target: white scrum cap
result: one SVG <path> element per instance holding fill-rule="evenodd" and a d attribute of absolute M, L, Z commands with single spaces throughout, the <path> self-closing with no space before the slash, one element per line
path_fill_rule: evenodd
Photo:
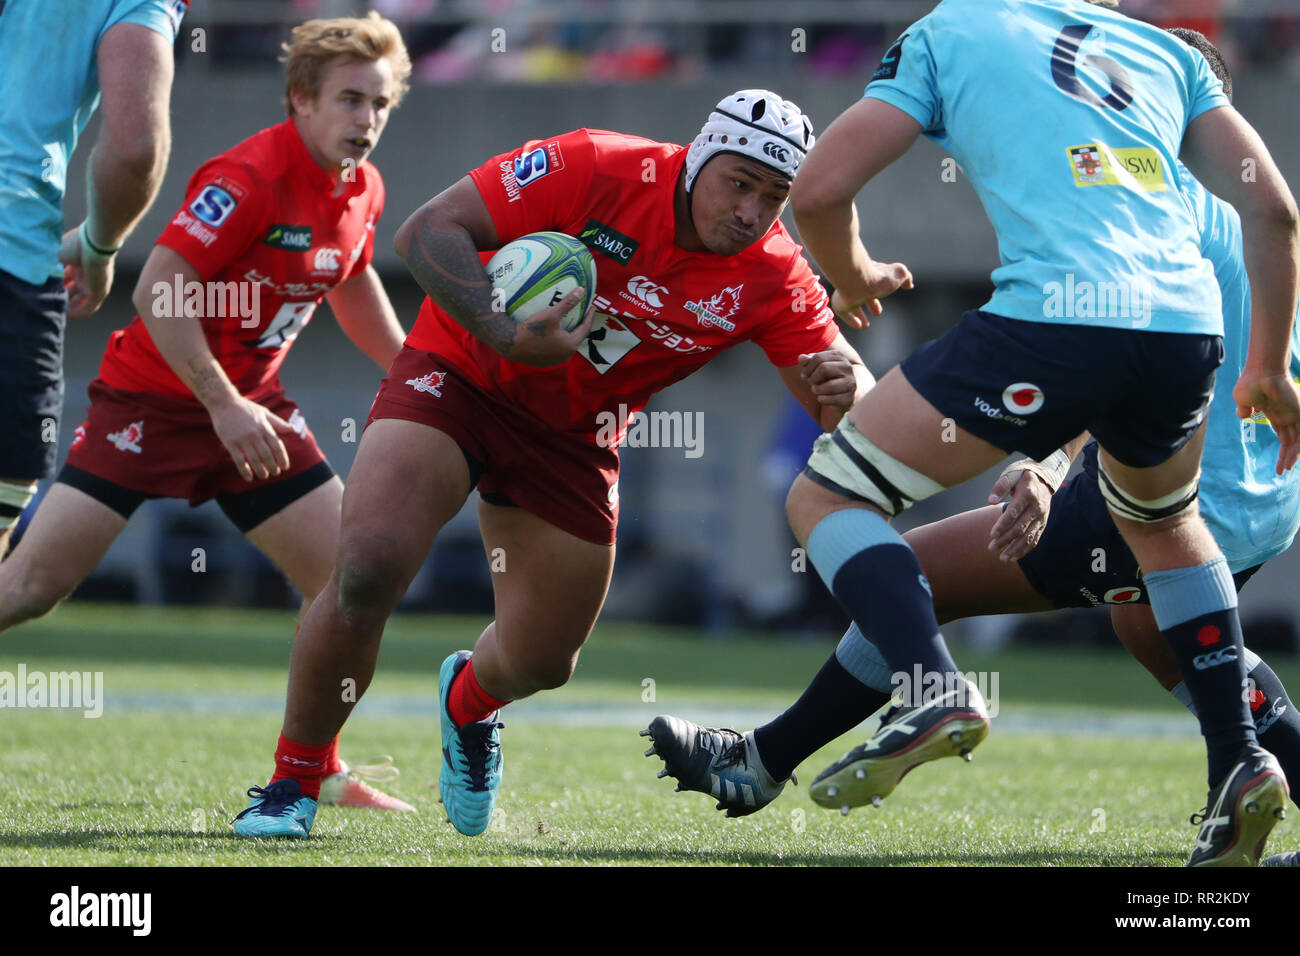
<path fill-rule="evenodd" d="M 687 154 L 685 187 L 689 193 L 700 170 L 708 160 L 721 153 L 735 153 L 751 158 L 772 168 L 792 179 L 815 141 L 811 120 L 793 103 L 768 90 L 752 89 L 735 92 L 719 102 L 689 149 Z"/>

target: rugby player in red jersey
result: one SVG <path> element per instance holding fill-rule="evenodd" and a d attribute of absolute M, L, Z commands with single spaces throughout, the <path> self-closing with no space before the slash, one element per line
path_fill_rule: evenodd
<path fill-rule="evenodd" d="M 406 87 L 411 64 L 394 24 L 373 14 L 367 19 L 312 20 L 296 28 L 286 48 L 288 118 L 208 161 L 191 178 L 183 205 L 159 237 L 132 296 L 139 315 L 125 328 L 111 334 L 98 376 L 90 385 L 88 419 L 78 428 L 67 461 L 12 556 L 0 566 L 0 630 L 45 614 L 89 576 L 142 500 L 159 497 L 186 498 L 192 506 L 214 498 L 239 529 L 281 569 L 310 603 L 328 578 L 337 544 L 342 488 L 295 404 L 285 396 L 277 373 L 291 345 L 324 297 L 353 344 L 386 370 L 402 346 L 402 330 L 371 262 L 374 226 L 382 212 L 385 192 L 378 170 L 366 160 Z M 413 809 L 367 786 L 341 765 L 334 745 L 327 763 L 335 803 Z"/>
<path fill-rule="evenodd" d="M 799 163 L 813 142 L 812 125 L 793 104 L 765 90 L 745 90 L 722 100 L 690 148 L 605 131 L 583 130 L 535 141 L 493 158 L 423 206 L 398 230 L 397 249 L 430 297 L 376 399 L 346 490 L 338 564 L 320 599 L 309 609 L 293 653 L 286 716 L 272 780 L 235 823 L 240 835 L 308 835 L 322 756 L 354 705 L 339 698 L 340 680 L 352 677 L 363 692 L 371 679 L 384 625 L 441 529 L 477 486 L 481 535 L 488 553 L 504 548 L 507 570 L 494 574 L 495 616 L 471 652 L 456 652 L 442 664 L 439 689 L 443 750 L 440 790 L 450 821 L 469 836 L 487 829 L 502 777 L 497 711 L 508 702 L 566 683 L 603 603 L 613 566 L 618 504 L 618 437 L 601 433 L 600 423 L 616 415 L 619 436 L 653 393 L 689 375 L 724 350 L 749 339 L 760 346 L 792 392 L 823 428 L 830 428 L 873 380 L 834 322 L 825 291 L 778 219 Z M 559 322 L 581 297 L 575 293 L 521 325 L 494 309 L 484 264 L 491 251 L 522 235 L 548 229 L 576 236 L 594 251 L 599 275 L 593 311 L 570 333 Z"/>

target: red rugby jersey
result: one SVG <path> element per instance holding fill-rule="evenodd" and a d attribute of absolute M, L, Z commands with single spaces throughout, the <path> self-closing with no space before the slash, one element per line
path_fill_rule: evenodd
<path fill-rule="evenodd" d="M 824 289 L 781 222 L 776 222 L 766 236 L 736 256 L 686 251 L 675 245 L 674 193 L 687 148 L 600 130 L 577 130 L 497 156 L 469 174 L 483 198 L 503 244 L 528 233 L 551 230 L 578 237 L 594 251 L 598 279 L 594 331 L 565 364 L 544 370 L 508 361 L 475 338 L 427 298 L 406 344 L 444 356 L 485 389 L 502 395 L 556 429 L 596 435 L 599 412 L 637 412 L 659 390 L 691 374 L 723 350 L 750 339 L 759 344 L 776 367 L 796 365 L 800 353 L 825 350 L 839 333 Z"/>
<path fill-rule="evenodd" d="M 373 255 L 373 228 L 382 213 L 385 191 L 378 169 L 364 161 L 336 198 L 334 179 L 312 159 L 291 119 L 260 132 L 202 165 L 190 180 L 184 203 L 156 242 L 179 253 L 198 272 L 205 285 L 204 307 L 220 314 L 203 314 L 201 322 L 209 348 L 239 392 L 253 399 L 279 388 L 278 370 L 290 346 L 326 293 L 365 268 Z M 111 334 L 99 373 L 103 381 L 116 388 L 194 398 L 159 353 L 139 315 L 127 327 Z M 173 283 L 155 296 L 157 307 L 178 315 L 188 293 Z M 251 312 L 255 301 L 257 321 L 239 310 L 243 304 Z"/>

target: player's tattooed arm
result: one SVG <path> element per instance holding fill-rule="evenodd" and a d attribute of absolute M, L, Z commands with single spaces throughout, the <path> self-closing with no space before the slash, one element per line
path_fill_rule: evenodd
<path fill-rule="evenodd" d="M 210 351 L 204 349 L 202 353 L 194 356 L 186 362 L 185 369 L 189 374 L 182 376 L 197 399 L 208 407 L 228 399 L 234 390 L 233 386 Z"/>
<path fill-rule="evenodd" d="M 582 323 L 568 332 L 561 327 L 561 320 L 582 298 L 581 290 L 575 290 L 559 302 L 518 323 L 506 312 L 503 301 L 495 295 L 479 253 L 501 247 L 496 226 L 475 184 L 468 175 L 415 211 L 399 229 L 395 238 L 395 249 L 426 294 L 467 331 L 510 361 L 535 367 L 551 367 L 566 362 L 589 332 L 594 311 L 590 307 Z M 521 335 L 521 326 L 533 334 Z"/>
<path fill-rule="evenodd" d="M 496 308 L 491 284 L 469 232 L 426 218 L 421 218 L 412 229 L 403 257 L 409 270 L 423 290 L 445 311 L 472 335 L 504 356 L 509 358 L 519 327 L 502 308 Z"/>

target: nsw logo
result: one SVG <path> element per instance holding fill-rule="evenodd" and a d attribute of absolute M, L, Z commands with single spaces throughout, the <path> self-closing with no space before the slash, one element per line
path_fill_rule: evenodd
<path fill-rule="evenodd" d="M 1103 161 L 1097 146 L 1092 144 L 1078 147 L 1074 147 L 1069 150 L 1076 176 L 1079 182 L 1088 184 L 1104 182 L 1106 178 Z"/>
<path fill-rule="evenodd" d="M 1023 382 L 1010 385 L 1003 392 L 1002 399 L 1004 406 L 1011 412 L 1018 415 L 1032 414 L 1040 409 L 1044 402 L 1044 395 L 1041 389 L 1031 383 Z"/>
<path fill-rule="evenodd" d="M 210 184 L 205 186 L 188 208 L 191 214 L 200 221 L 214 228 L 220 227 L 237 206 L 236 200 L 228 191 L 217 185 Z"/>

